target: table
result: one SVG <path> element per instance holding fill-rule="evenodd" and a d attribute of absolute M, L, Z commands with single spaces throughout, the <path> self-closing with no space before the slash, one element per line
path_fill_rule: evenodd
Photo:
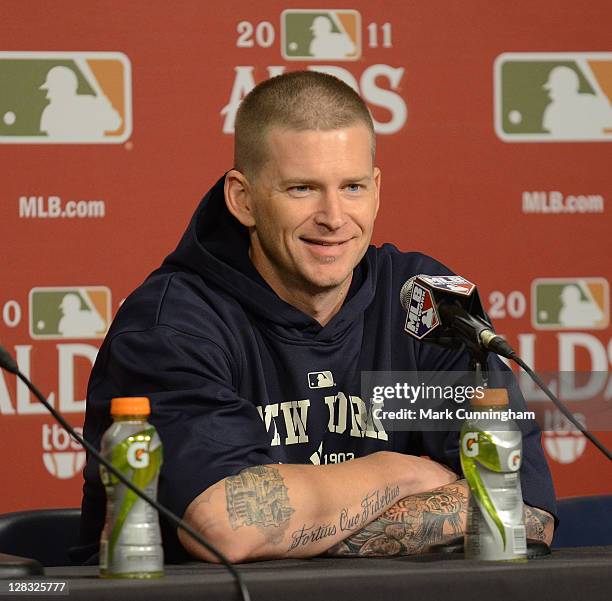
<path fill-rule="evenodd" d="M 515 564 L 480 562 L 463 559 L 462 555 L 430 554 L 414 557 L 382 558 L 317 558 L 305 560 L 281 560 L 244 564 L 238 567 L 246 582 L 253 601 L 386 601 L 427 601 L 464 599 L 468 601 L 475 599 L 494 601 L 551 601 L 610 601 L 612 597 L 612 546 L 555 550 L 551 556 Z M 96 567 L 58 567 L 46 569 L 47 579 L 70 581 L 69 601 L 85 600 L 176 601 L 184 599 L 211 600 L 234 600 L 239 598 L 236 587 L 230 575 L 222 566 L 195 562 L 187 564 L 167 567 L 165 577 L 155 581 L 116 580 L 98 579 Z"/>

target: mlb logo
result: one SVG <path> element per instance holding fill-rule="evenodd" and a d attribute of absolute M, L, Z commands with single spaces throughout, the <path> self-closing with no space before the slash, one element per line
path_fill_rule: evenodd
<path fill-rule="evenodd" d="M 358 60 L 361 56 L 361 18 L 360 13 L 354 10 L 316 9 L 289 9 L 282 12 L 281 19 L 281 52 L 284 59 L 304 61 L 319 60 L 350 61 Z"/>
<path fill-rule="evenodd" d="M 68 338 L 87 339 L 100 339 L 105 336 L 111 321 L 111 293 L 107 287 L 97 286 L 88 287 L 40 287 L 31 289 L 29 295 L 29 322 L 30 336 L 34 339 L 64 339 Z"/>
<path fill-rule="evenodd" d="M 436 307 L 430 290 L 424 287 L 415 281 L 412 286 L 407 304 L 408 308 L 405 326 L 405 331 L 419 339 L 423 338 L 438 326 L 440 322 Z"/>
<path fill-rule="evenodd" d="M 497 136 L 507 142 L 562 141 L 612 141 L 612 53 L 593 53 L 504 53 L 497 57 L 494 67 L 495 129 Z"/>
<path fill-rule="evenodd" d="M 308 372 L 308 384 L 309 388 L 314 389 L 331 387 L 335 386 L 335 384 L 332 373 L 331 371 L 320 371 L 316 372 Z"/>
<path fill-rule="evenodd" d="M 541 278 L 533 281 L 531 289 L 532 324 L 535 329 L 547 330 L 606 329 L 609 324 L 609 288 L 608 281 L 604 278 Z"/>
<path fill-rule="evenodd" d="M 112 52 L 0 52 L 0 143 L 71 143 L 90 144 L 121 143 L 126 141 L 132 133 L 131 66 L 126 54 Z"/>
<path fill-rule="evenodd" d="M 419 275 L 418 278 L 427 284 L 435 288 L 445 292 L 449 292 L 463 296 L 470 296 L 476 287 L 473 283 L 460 276 L 435 276 Z"/>

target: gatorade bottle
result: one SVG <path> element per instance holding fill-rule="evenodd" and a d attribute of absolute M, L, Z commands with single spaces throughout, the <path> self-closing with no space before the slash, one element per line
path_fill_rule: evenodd
<path fill-rule="evenodd" d="M 470 488 L 465 539 L 465 558 L 488 560 L 516 560 L 526 558 L 526 534 L 523 519 L 523 505 L 519 471 L 521 463 L 522 434 L 512 419 L 505 420 L 503 416 L 509 417 L 508 395 L 506 389 L 487 389 L 482 399 L 473 398 L 468 416 L 475 418 L 466 420 L 461 431 L 461 441 L 460 456 L 462 468 Z"/>
<path fill-rule="evenodd" d="M 100 543 L 100 573 L 102 577 L 117 578 L 155 578 L 163 575 L 163 552 L 157 511 L 124 485 L 104 467 L 100 465 L 100 474 L 107 494 L 106 520 Z M 101 453 L 116 468 L 150 496 L 156 499 L 158 478 L 162 462 L 162 446 L 155 428 L 146 421 L 150 411 L 149 399 L 144 397 L 113 398 L 111 402 L 111 412 L 113 423 L 103 436 L 101 443 Z"/>

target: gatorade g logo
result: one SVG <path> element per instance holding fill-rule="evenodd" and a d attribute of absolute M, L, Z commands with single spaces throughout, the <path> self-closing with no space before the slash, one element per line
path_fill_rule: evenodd
<path fill-rule="evenodd" d="M 508 456 L 507 461 L 507 465 L 508 469 L 512 471 L 516 471 L 520 468 L 521 460 L 521 450 L 513 450 Z"/>
<path fill-rule="evenodd" d="M 495 90 L 495 129 L 498 137 L 507 142 L 561 141 L 612 141 L 612 53 L 504 53 L 497 57 L 494 68 Z"/>
<path fill-rule="evenodd" d="M 124 54 L 113 52 L 0 52 L 0 143 L 122 143 L 130 137 L 132 128 L 131 85 L 131 68 L 129 60 Z"/>
<path fill-rule="evenodd" d="M 144 468 L 148 467 L 149 463 L 148 442 L 135 441 L 130 444 L 127 451 L 127 461 L 130 466 L 136 469 Z"/>
<path fill-rule="evenodd" d="M 317 10 L 291 9 L 283 11 L 281 18 L 281 50 L 283 57 L 287 60 L 320 60 L 351 61 L 358 60 L 361 56 L 361 16 L 356 10 Z"/>
<path fill-rule="evenodd" d="M 475 457 L 479 454 L 478 432 L 466 432 L 462 439 L 462 448 L 463 452 L 466 457 Z"/>

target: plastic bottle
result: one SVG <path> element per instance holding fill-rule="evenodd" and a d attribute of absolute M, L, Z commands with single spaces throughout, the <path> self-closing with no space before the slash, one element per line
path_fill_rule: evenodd
<path fill-rule="evenodd" d="M 509 408 L 508 395 L 506 389 L 486 389 L 483 399 L 472 399 L 469 415 L 461 430 L 460 456 L 462 468 L 470 488 L 465 539 L 465 558 L 485 560 L 521 560 L 526 558 L 526 536 L 523 518 L 523 504 L 519 471 L 521 463 L 522 435 L 515 422 L 509 418 Z"/>
<path fill-rule="evenodd" d="M 158 516 L 156 510 L 130 490 L 104 468 L 100 466 L 101 479 L 105 486 L 107 498 L 106 519 L 100 542 L 100 576 L 112 578 L 155 578 L 163 575 L 163 551 Z M 102 437 L 101 452 L 114 466 L 151 497 L 156 498 L 158 479 L 162 461 L 162 446 L 155 428 L 146 421 L 150 411 L 149 399 L 145 397 L 112 398 L 111 409 L 113 423 Z"/>

